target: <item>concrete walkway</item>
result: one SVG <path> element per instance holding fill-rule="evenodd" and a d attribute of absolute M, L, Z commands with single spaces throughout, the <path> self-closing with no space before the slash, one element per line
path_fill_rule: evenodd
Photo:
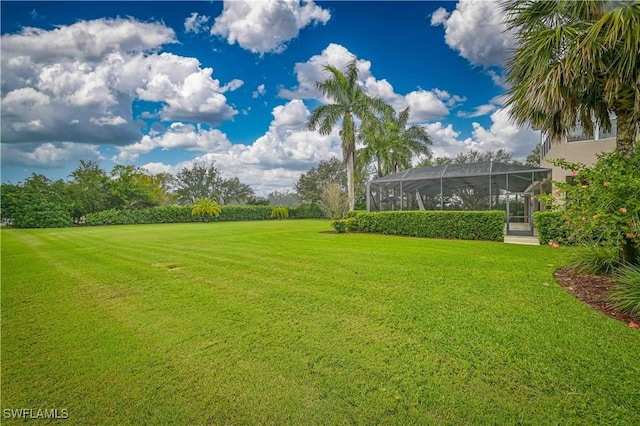
<path fill-rule="evenodd" d="M 504 243 L 512 244 L 531 245 L 540 245 L 539 238 L 536 236 L 516 236 L 504 235 Z"/>

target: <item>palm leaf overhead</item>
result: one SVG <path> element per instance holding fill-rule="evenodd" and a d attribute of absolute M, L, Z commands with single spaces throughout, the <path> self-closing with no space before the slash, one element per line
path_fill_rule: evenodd
<path fill-rule="evenodd" d="M 331 64 L 324 65 L 324 69 L 327 75 L 327 79 L 316 83 L 316 87 L 325 97 L 334 103 L 323 105 L 313 111 L 307 125 L 310 130 L 317 130 L 320 134 L 329 135 L 340 122 L 341 128 L 340 133 L 343 156 L 343 160 L 347 166 L 348 194 L 350 209 L 354 209 L 355 204 L 354 177 L 354 159 L 356 136 L 356 119 L 363 121 L 371 120 L 378 114 L 388 112 L 390 108 L 382 99 L 369 97 L 361 89 L 358 82 L 358 74 L 355 57 L 347 66 L 344 73 Z"/>
<path fill-rule="evenodd" d="M 579 1 L 557 0 L 525 1 L 509 0 L 504 6 L 508 19 L 508 28 L 516 33 L 518 45 L 507 65 L 507 81 L 511 84 L 508 101 L 512 118 L 520 125 L 529 123 L 547 133 L 555 140 L 563 138 L 571 128 L 580 122 L 587 133 L 593 132 L 593 120 L 607 131 L 611 125 L 611 113 L 617 116 L 617 150 L 629 157 L 637 133 L 640 114 L 640 1 L 605 1 L 589 0 Z"/>

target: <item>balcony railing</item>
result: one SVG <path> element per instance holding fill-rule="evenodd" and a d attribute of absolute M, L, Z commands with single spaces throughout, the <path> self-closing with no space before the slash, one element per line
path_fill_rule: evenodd
<path fill-rule="evenodd" d="M 581 125 L 578 125 L 567 134 L 566 143 L 570 143 L 591 141 L 595 141 L 603 139 L 614 138 L 616 137 L 616 118 L 611 118 L 611 130 L 605 133 L 598 125 L 594 126 L 594 135 L 589 135 L 584 132 Z M 552 140 L 547 136 L 541 143 L 541 160 L 545 158 L 552 146 Z"/>

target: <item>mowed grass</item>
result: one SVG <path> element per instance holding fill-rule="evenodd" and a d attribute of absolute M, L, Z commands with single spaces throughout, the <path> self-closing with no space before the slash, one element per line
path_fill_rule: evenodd
<path fill-rule="evenodd" d="M 488 242 L 434 240 L 361 234 L 329 234 L 329 222 L 308 220 L 106 227 L 47 230 L 2 230 L 2 390 L 2 409 L 68 409 L 66 424 L 325 424 L 640 424 L 640 333 L 581 304 L 553 282 L 552 273 L 559 265 L 562 250 Z"/>

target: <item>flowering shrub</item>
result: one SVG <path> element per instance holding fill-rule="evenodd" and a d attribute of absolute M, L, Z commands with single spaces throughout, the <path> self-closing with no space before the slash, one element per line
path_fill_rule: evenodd
<path fill-rule="evenodd" d="M 551 210 L 560 212 L 568 233 L 568 241 L 596 243 L 619 248 L 621 258 L 624 262 L 637 264 L 640 262 L 640 144 L 638 142 L 630 159 L 614 152 L 600 155 L 596 163 L 591 168 L 579 163 L 569 163 L 562 159 L 553 161 L 554 164 L 572 172 L 574 183 L 554 182 L 557 188 L 556 197 L 550 194 L 540 197 Z"/>

